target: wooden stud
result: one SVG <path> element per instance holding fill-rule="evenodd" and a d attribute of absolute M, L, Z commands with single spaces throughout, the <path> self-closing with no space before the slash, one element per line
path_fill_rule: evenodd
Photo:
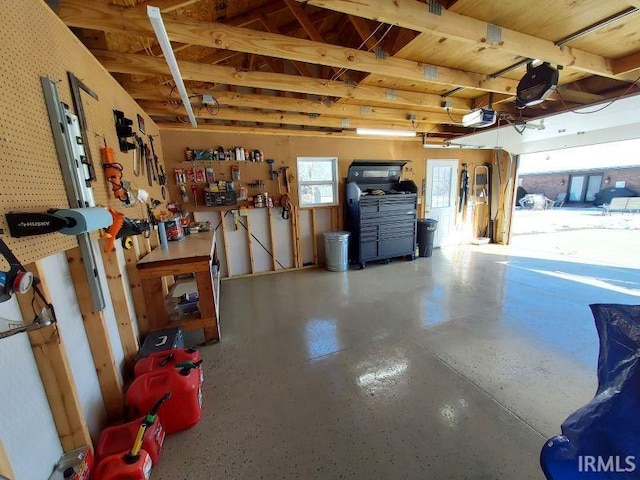
<path fill-rule="evenodd" d="M 295 218 L 295 224 L 296 246 L 296 254 L 298 266 L 299 267 L 305 266 L 303 264 L 302 246 L 300 230 L 300 211 L 299 207 L 292 207 L 292 218 Z"/>
<path fill-rule="evenodd" d="M 226 234 L 225 217 L 226 212 L 220 212 L 221 217 L 221 221 L 220 225 L 222 232 L 223 239 L 224 245 L 225 261 L 227 268 L 227 277 L 232 277 L 232 272 L 230 262 L 230 258 L 227 233 Z"/>
<path fill-rule="evenodd" d="M 202 321 L 201 326 L 203 329 L 206 342 L 219 341 L 220 337 L 219 325 L 215 306 L 218 301 L 213 283 L 213 279 L 211 275 L 210 271 L 198 271 L 195 275 L 200 300 L 199 308 Z M 212 301 L 202 301 L 205 299 L 212 299 Z"/>
<path fill-rule="evenodd" d="M 278 271 L 277 255 L 276 248 L 274 231 L 273 222 L 273 213 L 272 215 L 273 208 L 268 208 L 268 218 L 269 234 L 271 246 L 272 262 L 272 267 L 273 271 Z"/>
<path fill-rule="evenodd" d="M 289 221 L 291 222 L 292 247 L 292 261 L 294 268 L 300 268 L 298 254 L 297 236 L 297 232 L 295 216 L 295 207 L 292 206 L 291 208 Z"/>
<path fill-rule="evenodd" d="M 108 252 L 105 251 L 108 243 L 105 239 L 101 243 L 101 252 L 106 274 L 108 286 L 117 323 L 120 338 L 125 357 L 125 364 L 127 371 L 132 372 L 133 368 L 139 348 L 139 342 L 130 313 L 130 307 L 128 298 L 125 292 L 126 285 L 118 262 L 115 248 Z"/>
<path fill-rule="evenodd" d="M 12 467 L 2 441 L 0 439 L 0 474 L 8 479 L 13 479 L 14 475 Z"/>
<path fill-rule="evenodd" d="M 246 232 L 247 236 L 248 248 L 250 262 L 251 274 L 255 273 L 255 265 L 253 245 L 253 240 L 251 230 L 250 216 L 250 212 L 247 210 L 246 221 Z"/>
<path fill-rule="evenodd" d="M 166 307 L 164 301 L 156 301 L 154 302 L 146 302 L 146 307 L 149 320 L 149 326 L 150 330 L 162 328 L 166 326 L 169 320 Z M 142 275 L 141 282 L 141 286 L 145 299 L 165 299 L 162 281 L 162 277 L 158 276 L 146 278 Z M 185 266 L 185 273 L 192 271 L 191 266 Z M 175 269 L 168 268 L 174 272 Z"/>
<path fill-rule="evenodd" d="M 124 250 L 127 272 L 129 280 L 129 286 L 133 299 L 137 319 L 138 327 L 141 337 L 143 337 L 149 332 L 149 325 L 141 282 L 137 267 L 139 246 L 138 237 L 133 237 L 134 248 L 128 250 Z"/>
<path fill-rule="evenodd" d="M 107 415 L 110 421 L 120 420 L 124 414 L 123 390 L 119 380 L 118 369 L 115 362 L 108 331 L 102 311 L 94 312 L 93 305 L 79 246 L 66 252 L 77 298 L 95 366 Z"/>
<path fill-rule="evenodd" d="M 313 261 L 315 265 L 318 265 L 318 247 L 317 242 L 316 219 L 316 213 L 315 209 L 311 209 L 311 229 L 312 233 L 313 255 Z"/>
<path fill-rule="evenodd" d="M 87 445 L 92 446 L 92 442 L 87 426 L 73 375 L 71 370 L 63 338 L 59 335 L 58 325 L 51 325 L 28 333 L 29 339 L 40 376 L 48 401 L 61 445 L 65 452 Z M 23 318 L 27 322 L 31 320 L 34 315 L 31 295 L 16 295 Z M 40 262 L 36 262 L 26 266 L 27 270 L 33 273 L 41 281 L 39 288 L 47 299 L 51 299 Z M 6 474 L 0 469 L 1 474 Z"/>

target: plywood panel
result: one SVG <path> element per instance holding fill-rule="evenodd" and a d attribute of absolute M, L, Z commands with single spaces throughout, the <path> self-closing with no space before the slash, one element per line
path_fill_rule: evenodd
<path fill-rule="evenodd" d="M 25 2 L 7 2 L 0 11 L 0 79 L 4 111 L 0 119 L 0 163 L 3 172 L 0 178 L 0 228 L 6 228 L 4 213 L 8 211 L 45 211 L 50 208 L 66 208 L 68 204 L 40 83 L 40 76 L 48 76 L 57 82 L 61 100 L 72 106 L 66 71 L 71 71 L 99 95 L 99 102 L 83 93 L 83 101 L 88 124 L 89 147 L 92 152 L 98 178 L 93 185 L 96 202 L 100 205 L 110 205 L 120 208 L 119 201 L 113 199 L 102 172 L 99 149 L 103 144 L 102 136 L 117 151 L 116 158 L 124 167 L 125 178 L 132 181 L 134 187 L 143 187 L 150 191 L 152 197 L 161 198 L 158 184 L 148 188 L 146 177 L 134 177 L 132 173 L 132 156 L 118 152 L 112 109 L 118 108 L 135 121 L 137 113 L 143 116 L 147 132 L 157 136 L 158 132 L 154 123 L 136 104 L 43 1 Z M 14 252 L 24 264 L 77 246 L 75 237 L 56 234 L 20 239 L 5 238 Z M 161 144 L 157 141 L 157 153 L 162 158 Z"/>

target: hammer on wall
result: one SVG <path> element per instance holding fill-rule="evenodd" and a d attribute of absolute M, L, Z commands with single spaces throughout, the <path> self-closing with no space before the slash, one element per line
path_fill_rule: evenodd
<path fill-rule="evenodd" d="M 273 170 L 274 162 L 275 162 L 274 159 L 268 159 L 266 160 L 269 165 L 270 171 L 270 179 L 271 181 L 274 180 L 274 168 Z"/>

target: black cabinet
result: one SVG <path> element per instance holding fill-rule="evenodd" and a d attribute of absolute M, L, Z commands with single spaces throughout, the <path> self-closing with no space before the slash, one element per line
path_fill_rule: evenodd
<path fill-rule="evenodd" d="M 367 262 L 405 256 L 415 257 L 415 248 L 417 209 L 417 188 L 412 181 L 399 181 L 401 169 L 405 162 L 355 162 L 350 166 L 346 194 L 345 221 L 346 229 L 351 232 L 350 253 L 350 260 L 364 268 Z M 388 173 L 387 178 L 383 177 L 384 172 Z"/>

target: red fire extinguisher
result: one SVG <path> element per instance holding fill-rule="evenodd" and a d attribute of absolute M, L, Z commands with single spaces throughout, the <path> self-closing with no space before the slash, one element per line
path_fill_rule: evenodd
<path fill-rule="evenodd" d="M 143 441 L 146 430 L 153 425 L 157 417 L 157 411 L 164 402 L 170 398 L 171 392 L 167 392 L 158 400 L 157 400 L 141 424 L 131 450 L 128 453 L 111 455 L 103 459 L 98 466 L 94 475 L 94 480 L 149 480 L 152 467 L 152 460 L 148 452 L 142 448 Z"/>

